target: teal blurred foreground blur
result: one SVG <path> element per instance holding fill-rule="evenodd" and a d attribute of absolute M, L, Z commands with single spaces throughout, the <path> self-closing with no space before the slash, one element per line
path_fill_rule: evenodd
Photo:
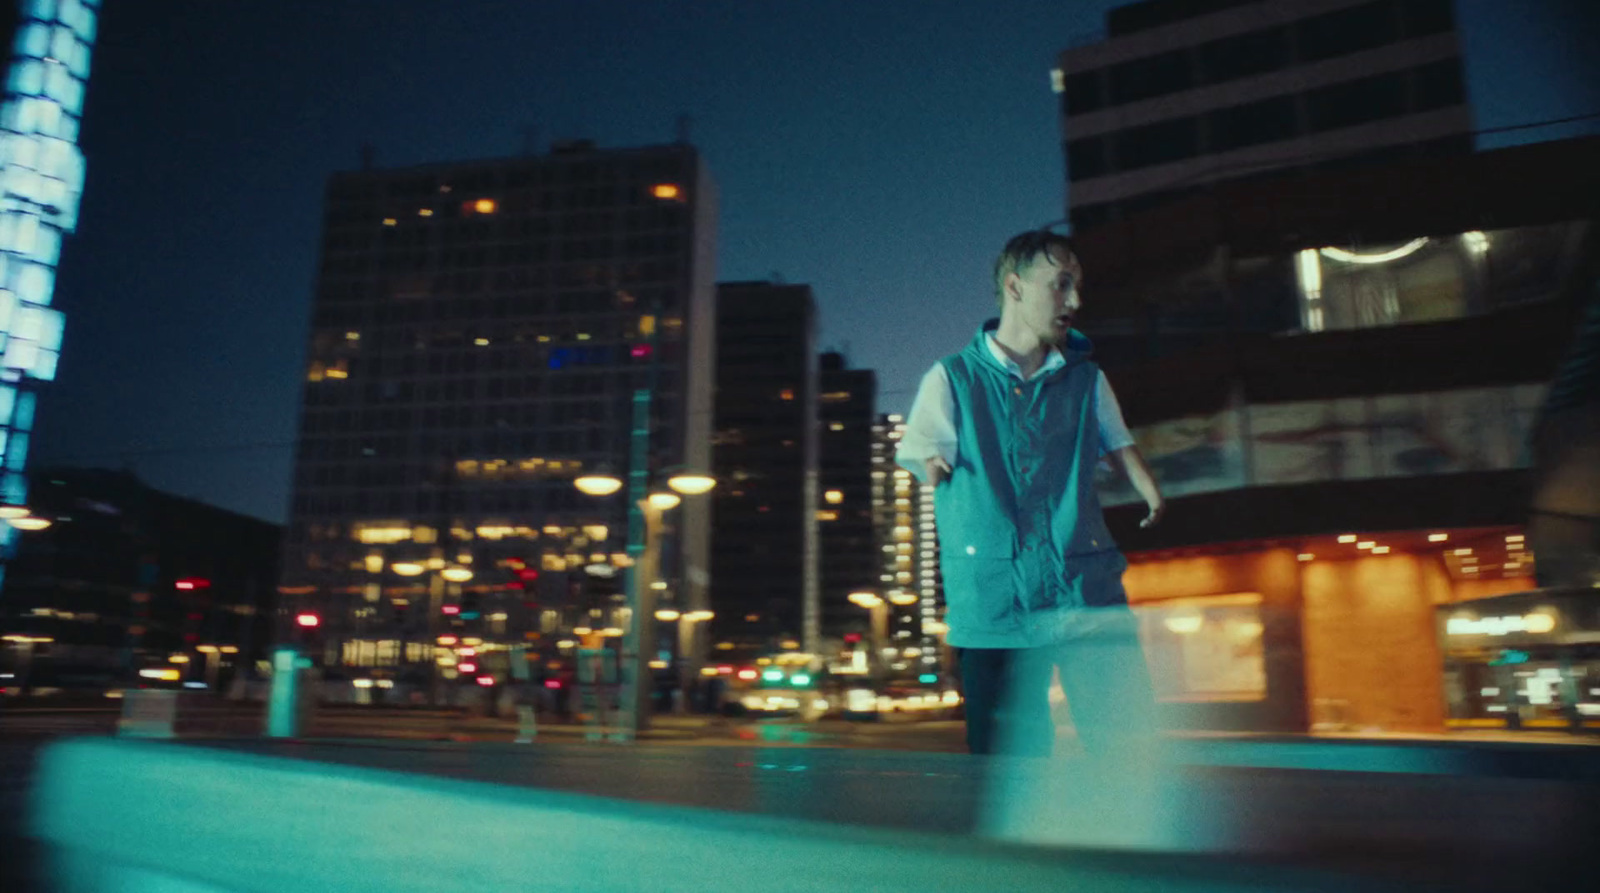
<path fill-rule="evenodd" d="M 46 748 L 32 788 L 28 833 L 40 846 L 42 891 L 407 891 L 532 889 L 618 891 L 829 890 L 1228 890 L 1545 889 L 1584 866 L 1599 822 L 1600 749 L 1515 744 L 1191 741 L 1174 746 L 1160 772 L 1141 773 L 1126 786 L 1077 757 L 1031 760 L 827 748 L 277 740 L 185 742 L 76 739 Z M 1104 809 L 1110 827 L 1134 814 L 1157 820 L 1118 840 L 1089 840 L 1106 831 L 1083 821 L 1083 808 Z M 1141 789 L 1150 799 L 1120 805 L 1093 797 Z"/>

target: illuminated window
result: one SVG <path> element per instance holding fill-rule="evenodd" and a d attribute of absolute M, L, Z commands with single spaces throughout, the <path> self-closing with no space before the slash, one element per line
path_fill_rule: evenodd
<path fill-rule="evenodd" d="M 485 198 L 480 198 L 474 203 L 473 208 L 477 213 L 484 214 L 489 214 L 494 213 L 497 209 L 497 204 L 493 199 Z"/>
<path fill-rule="evenodd" d="M 838 519 L 838 512 L 829 510 L 818 510 L 816 513 L 816 519 L 819 521 L 834 521 Z"/>
<path fill-rule="evenodd" d="M 837 505 L 842 503 L 843 499 L 843 493 L 839 490 L 827 490 L 824 496 L 825 500 L 828 504 Z"/>
<path fill-rule="evenodd" d="M 681 200 L 682 196 L 680 188 L 678 185 L 670 183 L 660 183 L 654 185 L 651 190 L 652 196 L 659 199 L 668 200 Z"/>
<path fill-rule="evenodd" d="M 431 217 L 434 213 L 432 209 L 427 208 L 423 208 L 418 210 L 418 216 L 425 217 Z"/>
<path fill-rule="evenodd" d="M 837 422 L 832 422 L 829 426 L 830 430 L 836 432 L 843 431 L 845 427 L 843 423 Z"/>
<path fill-rule="evenodd" d="M 792 401 L 794 398 L 794 390 L 785 388 L 780 393 L 780 399 L 786 401 Z"/>

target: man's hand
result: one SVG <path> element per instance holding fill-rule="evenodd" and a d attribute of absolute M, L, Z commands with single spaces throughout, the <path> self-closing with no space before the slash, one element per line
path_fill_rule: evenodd
<path fill-rule="evenodd" d="M 939 456 L 934 456 L 925 460 L 925 480 L 929 483 L 936 486 L 948 478 L 952 472 L 952 468 L 946 460 Z"/>
<path fill-rule="evenodd" d="M 1146 518 L 1141 521 L 1139 525 L 1142 529 L 1150 528 L 1159 522 L 1164 516 L 1166 509 L 1166 505 L 1164 499 L 1159 499 L 1155 502 L 1150 504 L 1148 513 Z"/>

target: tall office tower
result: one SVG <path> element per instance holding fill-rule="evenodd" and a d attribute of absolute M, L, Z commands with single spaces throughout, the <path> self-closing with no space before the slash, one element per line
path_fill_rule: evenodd
<path fill-rule="evenodd" d="M 879 590 L 879 551 L 872 520 L 872 436 L 877 390 L 876 374 L 873 370 L 847 369 L 844 355 L 829 351 L 821 355 L 819 413 L 821 448 L 819 524 L 821 549 L 821 628 L 824 639 L 835 640 L 860 623 L 863 609 L 849 600 L 851 592 Z"/>
<path fill-rule="evenodd" d="M 943 675 L 943 602 L 932 485 L 923 484 L 894 462 L 894 455 L 906 428 L 902 415 L 880 415 L 873 427 L 872 460 L 872 512 L 881 554 L 878 593 L 886 613 L 883 632 L 887 639 L 883 646 L 893 651 L 878 654 L 891 676 L 935 682 Z"/>
<path fill-rule="evenodd" d="M 620 569 L 629 565 L 630 493 L 680 467 L 708 469 L 713 367 L 715 187 L 697 151 L 686 144 L 602 151 L 584 141 L 559 144 L 549 155 L 338 173 L 328 183 L 320 275 L 315 297 L 293 501 L 282 576 L 290 636 L 305 613 L 327 663 L 378 669 L 436 693 L 458 675 L 504 677 L 522 646 L 559 667 L 586 635 L 615 643 L 628 621 Z M 709 507 L 705 498 L 689 497 L 666 514 L 660 547 L 665 597 L 691 608 L 705 608 Z M 630 486 L 602 498 L 577 492 L 575 477 L 598 472 L 630 478 Z M 634 434 L 635 405 L 648 402 L 648 433 Z"/>
<path fill-rule="evenodd" d="M 734 645 L 726 659 L 751 658 L 800 649 L 815 654 L 819 627 L 818 479 L 816 313 L 810 286 L 743 282 L 718 285 L 717 360 L 713 461 L 720 485 L 713 500 L 712 641 Z"/>
<path fill-rule="evenodd" d="M 99 0 L 26 0 L 15 15 L 7 15 L 12 53 L 0 111 L 0 457 L 0 502 L 17 514 L 28 499 L 28 482 L 24 472 L 36 402 L 35 383 L 54 380 L 64 328 L 64 314 L 50 307 L 63 237 L 75 229 L 86 166 L 77 142 L 92 48 L 97 33 Z M 15 553 L 17 529 L 35 529 L 26 523 L 0 523 L 0 560 Z"/>
<path fill-rule="evenodd" d="M 1068 182 L 1067 208 L 1075 231 L 1147 209 L 1220 181 L 1246 178 L 1270 171 L 1305 170 L 1382 158 L 1471 152 L 1472 127 L 1451 0 L 1146 0 L 1109 11 L 1104 40 L 1062 51 L 1056 73 Z"/>

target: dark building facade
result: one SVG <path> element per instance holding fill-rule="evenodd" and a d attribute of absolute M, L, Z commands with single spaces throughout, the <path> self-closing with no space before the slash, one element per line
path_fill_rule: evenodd
<path fill-rule="evenodd" d="M 1063 51 L 1057 71 L 1071 222 L 1077 232 L 1207 188 L 1212 184 L 1284 170 L 1313 171 L 1387 158 L 1460 154 L 1472 151 L 1471 121 L 1451 0 L 1250 0 L 1241 3 L 1146 0 L 1109 11 L 1105 39 Z"/>
<path fill-rule="evenodd" d="M 0 601 L 0 633 L 7 637 L 8 686 L 55 687 L 115 687 L 151 684 L 152 672 L 167 671 L 172 680 L 223 687 L 265 657 L 271 639 L 281 526 L 149 488 L 129 473 L 97 469 L 59 468 L 30 472 L 32 513 L 54 522 L 47 529 L 24 532 L 18 555 L 8 563 L 6 597 Z"/>
<path fill-rule="evenodd" d="M 1125 481 L 1102 482 L 1110 523 L 1130 561 L 1127 588 L 1142 617 L 1157 688 L 1180 725 L 1235 728 L 1435 731 L 1448 727 L 1566 725 L 1543 681 L 1566 672 L 1548 655 L 1504 675 L 1504 684 L 1477 684 L 1510 660 L 1493 641 L 1510 628 L 1571 637 L 1552 614 L 1501 616 L 1486 607 L 1494 596 L 1537 588 L 1544 559 L 1529 534 L 1534 487 L 1532 433 L 1594 287 L 1597 268 L 1595 137 L 1425 161 L 1417 160 L 1237 183 L 1083 233 L 1076 239 L 1091 287 L 1081 317 L 1138 441 L 1172 504 L 1160 527 L 1139 530 L 1143 507 Z M 1566 654 L 1577 674 L 1600 679 L 1594 658 Z M 1600 713 L 1588 694 L 1577 707 Z"/>
<path fill-rule="evenodd" d="M 626 477 L 635 453 L 635 405 L 648 402 L 644 476 L 655 485 L 676 468 L 709 469 L 714 322 L 715 187 L 696 149 L 683 144 L 612 150 L 577 140 L 542 155 L 335 174 L 329 181 L 282 587 L 289 608 L 322 615 L 322 661 L 438 694 L 468 675 L 503 681 L 524 652 L 549 664 L 568 662 L 583 637 L 599 636 L 612 646 L 629 619 L 619 587 L 629 556 L 629 489 L 599 498 L 578 492 L 574 479 L 594 472 Z M 707 572 L 709 500 L 690 496 L 664 519 L 661 577 L 677 604 L 703 610 Z"/>
<path fill-rule="evenodd" d="M 821 626 L 823 639 L 835 641 L 862 626 L 862 609 L 848 600 L 851 592 L 880 590 L 881 552 L 873 522 L 873 429 L 876 418 L 877 375 L 873 370 L 849 369 L 843 354 L 826 351 L 820 359 L 819 436 L 821 443 L 818 511 L 821 549 Z"/>
<path fill-rule="evenodd" d="M 720 646 L 719 659 L 745 659 L 816 648 L 819 628 L 818 463 L 818 371 L 815 304 L 809 286 L 759 282 L 719 283 L 717 319 L 717 366 L 713 460 L 719 487 L 714 492 L 710 603 L 714 612 L 710 638 Z"/>

